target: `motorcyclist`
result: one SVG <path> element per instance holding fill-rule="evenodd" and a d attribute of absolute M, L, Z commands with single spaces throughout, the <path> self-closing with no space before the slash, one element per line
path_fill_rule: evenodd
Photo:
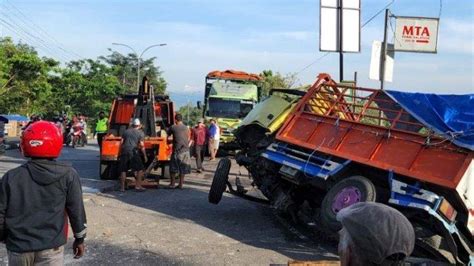
<path fill-rule="evenodd" d="M 74 147 L 79 144 L 84 144 L 84 135 L 83 130 L 84 132 L 84 126 L 83 122 L 80 121 L 82 120 L 77 120 L 75 123 L 73 120 L 70 136 L 70 138 Z"/>
<path fill-rule="evenodd" d="M 85 120 L 85 117 L 83 116 L 81 116 L 79 120 L 80 125 L 81 123 L 82 128 L 81 135 L 81 139 L 83 144 L 87 144 L 87 124 Z"/>
<path fill-rule="evenodd" d="M 23 132 L 20 146 L 24 156 L 31 158 L 28 162 L 7 172 L 0 181 L 0 241 L 5 241 L 10 265 L 64 265 L 64 246 L 67 242 L 68 218 L 74 235 L 73 251 L 77 259 L 85 253 L 84 241 L 87 229 L 85 212 L 79 175 L 70 164 L 56 161 L 62 149 L 62 136 L 59 130 L 53 123 L 45 121 L 39 121 L 32 124 Z"/>

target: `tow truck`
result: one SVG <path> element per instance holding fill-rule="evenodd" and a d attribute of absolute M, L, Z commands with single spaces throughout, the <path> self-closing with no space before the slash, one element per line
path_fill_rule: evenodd
<path fill-rule="evenodd" d="M 100 179 L 117 179 L 119 176 L 119 160 L 122 135 L 129 126 L 132 119 L 139 118 L 142 124 L 142 129 L 146 136 L 144 141 L 148 162 L 146 165 L 145 178 L 154 169 L 161 168 L 163 177 L 165 167 L 168 165 L 172 151 L 166 135 L 166 129 L 174 124 L 174 105 L 167 95 L 155 95 L 153 86 L 150 85 L 147 77 L 144 77 L 141 85 L 137 94 L 128 94 L 117 97 L 113 102 L 109 116 L 108 123 L 108 133 L 104 138 L 102 144 L 100 158 Z"/>

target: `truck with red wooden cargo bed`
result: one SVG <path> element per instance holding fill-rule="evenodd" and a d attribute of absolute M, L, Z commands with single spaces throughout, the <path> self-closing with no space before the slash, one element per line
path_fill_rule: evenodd
<path fill-rule="evenodd" d="M 250 112 L 235 134 L 242 151 L 236 155 L 236 162 L 248 169 L 253 183 L 277 210 L 290 215 L 295 220 L 302 220 L 317 225 L 317 230 L 327 236 L 332 237 L 341 227 L 335 216 L 340 210 L 357 202 L 375 201 L 387 204 L 400 210 L 413 224 L 416 234 L 416 247 L 414 255 L 448 263 L 463 264 L 474 263 L 474 155 L 473 146 L 474 120 L 469 112 L 474 103 L 474 95 L 460 96 L 439 96 L 403 93 L 346 86 L 334 82 L 328 74 L 320 74 L 317 80 L 306 93 L 299 93 L 299 98 L 271 96 L 255 107 L 260 114 Z M 228 180 L 230 159 L 222 159 L 217 168 L 209 195 L 209 201 L 215 204 L 219 202 L 226 187 L 235 194 L 248 197 L 239 183 L 236 190 Z M 262 111 L 278 104 L 282 107 L 262 115 Z M 431 110 L 426 99 L 430 99 L 440 110 Z M 283 121 L 276 130 L 275 122 L 283 116 Z M 464 130 L 455 131 L 454 127 L 468 125 Z M 422 106 L 426 110 L 417 110 L 409 105 Z M 459 107 L 445 106 L 455 102 Z M 450 130 L 441 129 L 443 125 Z"/>

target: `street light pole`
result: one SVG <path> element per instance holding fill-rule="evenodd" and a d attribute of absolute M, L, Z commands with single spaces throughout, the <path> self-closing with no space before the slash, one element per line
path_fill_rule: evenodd
<path fill-rule="evenodd" d="M 137 58 L 137 93 L 138 93 L 140 85 L 140 69 L 141 59 L 144 53 L 150 49 L 154 47 L 168 45 L 165 43 L 157 44 L 149 46 L 143 50 L 141 54 L 139 56 L 138 53 L 130 46 L 125 44 L 119 43 L 112 43 L 112 45 L 121 46 L 127 47 L 127 48 L 131 49 Z"/>

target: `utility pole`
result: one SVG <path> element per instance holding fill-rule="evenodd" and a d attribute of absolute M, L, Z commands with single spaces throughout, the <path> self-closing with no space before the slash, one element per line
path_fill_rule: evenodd
<path fill-rule="evenodd" d="M 384 32 L 384 38 L 382 46 L 381 57 L 382 55 L 381 62 L 380 71 L 381 71 L 380 75 L 381 79 L 381 90 L 385 89 L 384 88 L 385 74 L 385 67 L 387 51 L 388 46 L 387 41 L 387 26 L 390 12 L 389 9 L 386 9 L 385 12 Z"/>
<path fill-rule="evenodd" d="M 337 15 L 338 21 L 337 19 L 338 27 L 338 36 L 339 56 L 339 63 L 340 81 L 341 83 L 344 79 L 343 70 L 343 23 L 342 0 L 338 0 L 337 5 Z"/>
<path fill-rule="evenodd" d="M 112 45 L 121 46 L 127 47 L 127 48 L 131 49 L 137 58 L 137 93 L 138 93 L 140 86 L 140 69 L 141 59 L 144 53 L 150 49 L 154 47 L 163 46 L 168 45 L 165 43 L 157 44 L 149 46 L 143 50 L 141 54 L 139 56 L 138 53 L 130 46 L 125 44 L 119 43 L 112 43 Z"/>

